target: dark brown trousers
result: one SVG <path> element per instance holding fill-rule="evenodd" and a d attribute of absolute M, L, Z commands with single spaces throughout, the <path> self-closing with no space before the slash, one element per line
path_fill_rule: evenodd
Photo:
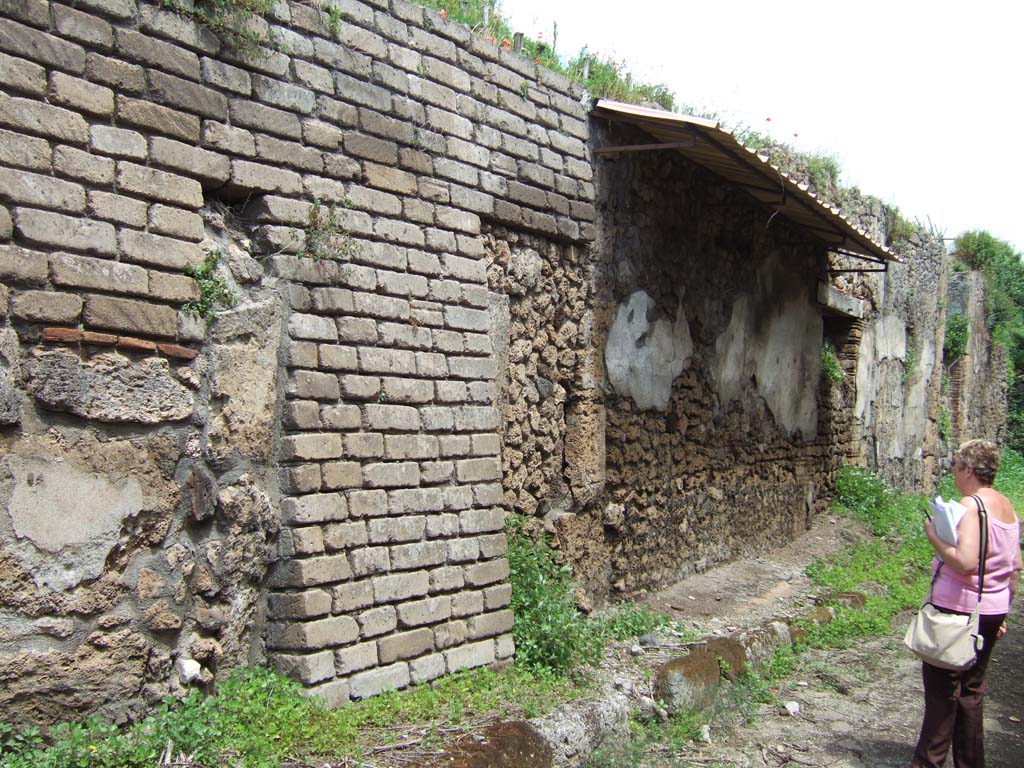
<path fill-rule="evenodd" d="M 1004 615 L 991 616 L 981 615 L 980 620 L 980 631 L 984 639 L 984 646 L 975 665 L 966 671 L 945 670 L 923 662 L 922 670 L 925 698 L 925 711 L 919 739 L 911 764 L 912 768 L 943 768 L 952 743 L 954 767 L 959 768 L 985 768 L 983 738 L 983 701 L 986 688 L 985 674 L 989 658 L 996 641 L 996 634 L 1004 619 Z"/>

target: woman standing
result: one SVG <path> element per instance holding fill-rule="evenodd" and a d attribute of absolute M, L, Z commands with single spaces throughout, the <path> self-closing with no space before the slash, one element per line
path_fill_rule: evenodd
<path fill-rule="evenodd" d="M 957 527 L 957 545 L 949 545 L 937 536 L 934 523 L 929 517 L 924 523 L 925 532 L 936 553 L 934 567 L 937 571 L 930 602 L 941 610 L 970 615 L 978 600 L 980 526 L 979 507 L 973 496 L 980 497 L 988 517 L 988 546 L 980 611 L 980 632 L 985 640 L 975 665 L 964 671 L 947 670 L 923 663 L 922 673 L 925 693 L 925 711 L 919 739 L 912 761 L 912 768 L 942 768 L 952 742 L 955 768 L 984 768 L 983 725 L 983 700 L 986 688 L 985 671 L 996 639 L 1006 633 L 1005 618 L 1010 608 L 1021 568 L 1020 523 L 1009 500 L 991 487 L 999 466 L 999 448 L 991 441 L 971 440 L 961 445 L 953 460 L 954 482 L 964 497 L 961 502 L 967 509 Z"/>

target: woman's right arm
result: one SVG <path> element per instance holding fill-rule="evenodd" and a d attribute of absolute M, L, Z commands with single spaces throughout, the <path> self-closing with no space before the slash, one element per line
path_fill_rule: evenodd
<path fill-rule="evenodd" d="M 972 498 L 966 497 L 961 502 L 967 509 L 957 526 L 957 545 L 948 544 L 938 537 L 933 520 L 926 521 L 925 526 L 926 535 L 936 553 L 943 562 L 959 574 L 967 576 L 978 572 L 979 560 L 980 526 L 977 506 Z"/>

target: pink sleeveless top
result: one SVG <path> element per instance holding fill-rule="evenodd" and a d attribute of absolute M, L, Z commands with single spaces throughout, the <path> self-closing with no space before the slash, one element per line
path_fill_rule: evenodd
<path fill-rule="evenodd" d="M 979 614 L 994 615 L 1006 614 L 1009 610 L 1011 597 L 1008 584 L 1013 573 L 1022 569 L 1020 542 L 1020 521 L 1008 524 L 988 515 L 989 536 L 983 592 Z M 978 600 L 978 574 L 962 576 L 949 567 L 944 565 L 934 583 L 931 602 L 936 606 L 966 613 L 972 612 Z M 932 567 L 936 570 L 941 562 L 937 556 Z"/>

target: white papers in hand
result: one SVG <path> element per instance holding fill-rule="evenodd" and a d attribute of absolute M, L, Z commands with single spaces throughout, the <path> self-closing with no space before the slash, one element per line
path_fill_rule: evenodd
<path fill-rule="evenodd" d="M 929 503 L 932 511 L 937 535 L 941 540 L 950 545 L 956 546 L 958 540 L 957 533 L 957 527 L 967 508 L 955 500 L 944 501 L 940 495 L 935 497 L 934 501 Z"/>

